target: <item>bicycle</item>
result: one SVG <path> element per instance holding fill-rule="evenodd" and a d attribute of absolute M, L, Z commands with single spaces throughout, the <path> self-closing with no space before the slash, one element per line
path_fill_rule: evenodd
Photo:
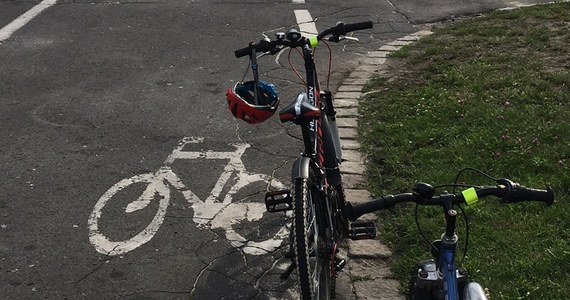
<path fill-rule="evenodd" d="M 252 241 L 245 238 L 233 229 L 233 225 L 243 221 L 256 221 L 262 218 L 265 210 L 265 203 L 246 201 L 234 202 L 233 198 L 241 190 L 247 186 L 260 182 L 269 190 L 283 189 L 285 185 L 269 175 L 254 173 L 247 171 L 241 158 L 250 145 L 246 143 L 233 143 L 234 151 L 225 152 L 205 151 L 190 151 L 184 150 L 188 145 L 202 143 L 204 138 L 185 137 L 178 144 L 164 162 L 163 166 L 156 172 L 136 175 L 119 181 L 105 192 L 96 203 L 88 221 L 89 229 L 89 240 L 98 252 L 110 256 L 121 255 L 137 248 L 150 241 L 156 234 L 164 220 L 171 197 L 171 187 L 180 192 L 191 205 L 194 212 L 193 220 L 198 226 L 213 229 L 219 228 L 225 231 L 226 239 L 230 241 L 231 245 L 249 255 L 261 255 L 269 253 L 279 248 L 288 234 L 287 224 L 281 226 L 275 234 L 268 239 L 260 241 Z M 158 201 L 158 207 L 150 224 L 140 232 L 134 236 L 125 240 L 113 241 L 103 234 L 98 226 L 106 205 L 113 199 L 119 200 L 123 195 L 124 190 L 136 184 L 147 184 L 141 195 L 126 206 L 124 212 L 131 213 L 144 209 L 153 201 Z M 206 199 L 202 200 L 184 184 L 180 177 L 172 170 L 171 165 L 176 161 L 195 159 L 218 160 L 228 160 L 220 176 Z M 231 187 L 227 187 L 233 177 L 235 181 Z"/>
<path fill-rule="evenodd" d="M 236 50 L 234 54 L 237 58 L 249 56 L 254 78 L 252 87 L 255 105 L 259 104 L 258 93 L 257 52 L 274 55 L 287 48 L 289 49 L 289 64 L 302 81 L 307 90 L 299 93 L 293 103 L 281 110 L 279 117 L 281 122 L 292 122 L 301 127 L 304 150 L 300 157 L 293 163 L 292 174 L 292 188 L 267 194 L 265 200 L 268 212 L 292 211 L 293 217 L 292 229 L 290 233 L 290 250 L 291 264 L 280 277 L 286 280 L 297 267 L 302 299 L 328 299 L 335 296 L 335 280 L 345 264 L 345 260 L 337 256 L 339 241 L 344 237 L 359 239 L 373 237 L 369 230 L 360 230 L 361 223 L 353 223 L 351 228 L 343 213 L 346 200 L 342 186 L 342 180 L 339 168 L 342 158 L 340 140 L 336 123 L 332 94 L 328 89 L 321 91 L 317 75 L 314 56 L 314 50 L 321 41 L 339 42 L 344 39 L 352 39 L 345 36 L 348 32 L 372 28 L 374 24 L 371 21 L 351 24 L 338 23 L 334 26 L 321 32 L 316 36 L 306 37 L 294 28 L 285 33 L 277 33 L 274 40 L 266 38 L 257 43 L 250 43 L 248 47 Z M 252 123 L 263 121 L 274 113 L 276 97 L 266 97 L 273 103 L 264 111 L 258 112 L 245 105 L 243 110 L 232 104 L 233 99 L 228 99 L 232 113 L 247 122 Z M 290 54 L 293 49 L 300 49 L 305 69 L 305 79 L 292 67 Z M 267 84 L 258 88 L 266 90 L 266 94 L 273 95 L 273 88 L 267 88 Z M 364 223 L 363 227 L 369 227 L 369 223 Z M 329 79 L 330 75 L 330 59 L 329 61 Z"/>
<path fill-rule="evenodd" d="M 351 220 L 356 220 L 364 214 L 376 211 L 389 209 L 401 203 L 408 202 L 416 203 L 416 223 L 419 231 L 421 232 L 417 217 L 417 207 L 422 205 L 433 206 L 442 206 L 445 217 L 445 230 L 440 239 L 430 243 L 422 233 L 423 238 L 430 244 L 433 259 L 420 261 L 414 269 L 410 281 L 409 298 L 415 300 L 445 299 L 452 300 L 460 299 L 467 300 L 486 300 L 487 296 L 481 285 L 475 282 L 468 282 L 468 271 L 458 267 L 455 261 L 458 241 L 458 237 L 455 231 L 456 225 L 457 211 L 453 208 L 462 204 L 473 205 L 481 198 L 489 196 L 495 196 L 508 203 L 513 203 L 527 201 L 536 201 L 545 202 L 548 207 L 554 203 L 554 194 L 550 186 L 545 190 L 527 188 L 507 179 L 495 179 L 481 172 L 477 171 L 497 182 L 496 186 L 472 186 L 459 193 L 443 193 L 439 195 L 435 195 L 436 188 L 453 187 L 467 187 L 463 184 L 444 185 L 433 187 L 429 184 L 421 182 L 416 183 L 412 193 L 405 193 L 385 196 L 365 203 L 354 205 L 350 203 L 346 206 L 347 217 Z M 469 231 L 467 225 L 466 236 L 466 243 L 463 256 L 466 256 Z"/>

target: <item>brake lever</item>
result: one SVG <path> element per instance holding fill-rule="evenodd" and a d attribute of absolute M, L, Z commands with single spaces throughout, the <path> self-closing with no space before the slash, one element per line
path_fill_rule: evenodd
<path fill-rule="evenodd" d="M 359 42 L 359 39 L 355 37 L 350 37 L 344 36 L 340 39 L 343 40 L 345 40 L 343 39 L 354 41 Z"/>
<path fill-rule="evenodd" d="M 274 55 L 278 53 L 284 49 L 284 46 L 276 46 L 276 47 L 270 50 L 269 53 L 272 55 Z"/>
<path fill-rule="evenodd" d="M 327 39 L 327 40 L 331 42 L 335 42 L 336 43 L 346 39 L 347 40 L 349 40 L 359 42 L 359 39 L 354 37 L 342 36 L 332 36 Z"/>

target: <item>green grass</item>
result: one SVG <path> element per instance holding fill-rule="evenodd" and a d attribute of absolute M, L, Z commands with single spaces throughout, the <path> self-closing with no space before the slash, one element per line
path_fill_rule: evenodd
<path fill-rule="evenodd" d="M 507 205 L 490 198 L 467 211 L 472 229 L 468 256 L 462 261 L 472 279 L 487 287 L 492 299 L 570 299 L 570 147 L 570 3 L 560 3 L 507 11 L 502 11 L 436 28 L 434 34 L 413 45 L 404 47 L 389 58 L 396 67 L 390 76 L 374 78 L 366 88 L 370 93 L 361 100 L 360 139 L 368 159 L 367 176 L 369 189 L 376 195 L 411 191 L 414 182 L 421 181 L 437 184 L 452 183 L 458 171 L 465 167 L 477 168 L 497 177 L 506 177 L 532 187 L 553 186 L 557 202 L 549 209 L 538 203 Z M 382 239 L 395 251 L 393 269 L 405 288 L 412 267 L 416 261 L 427 258 L 429 249 L 419 236 L 414 220 L 413 205 L 403 206 L 381 213 Z M 419 222 L 430 239 L 438 238 L 444 226 L 440 209 L 420 207 Z M 459 181 L 474 184 L 493 184 L 488 179 L 468 172 Z M 463 222 L 458 222 L 458 234 L 464 238 Z"/>

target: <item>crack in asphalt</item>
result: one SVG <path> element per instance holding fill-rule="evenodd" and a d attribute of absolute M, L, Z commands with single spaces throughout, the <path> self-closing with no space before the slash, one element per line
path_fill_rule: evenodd
<path fill-rule="evenodd" d="M 83 276 L 79 279 L 75 281 L 75 284 L 77 284 L 84 280 L 96 272 L 104 266 L 104 264 L 108 263 L 110 261 L 116 257 L 114 256 L 110 256 L 110 252 L 111 253 L 120 245 L 118 245 L 116 246 L 105 254 L 106 258 L 102 261 L 98 263 L 99 264 L 92 269 L 94 270 L 92 270 Z"/>
<path fill-rule="evenodd" d="M 402 12 L 393 4 L 391 0 L 386 0 L 394 9 L 395 12 L 399 14 L 405 19 L 408 24 L 412 24 L 411 20 Z M 391 25 L 390 26 L 392 29 Z"/>
<path fill-rule="evenodd" d="M 220 236 L 216 233 L 210 230 L 215 236 L 211 240 L 203 242 L 194 252 L 196 256 L 202 263 L 206 265 L 206 266 L 201 269 L 196 278 L 192 286 L 193 287 L 191 291 L 190 290 L 190 295 L 192 295 L 196 289 L 199 281 L 204 272 L 214 263 L 219 259 L 229 255 L 228 253 L 225 254 L 219 257 L 215 258 L 211 261 L 208 263 L 205 261 L 200 257 L 198 252 L 207 244 L 212 242 L 220 238 Z"/>
<path fill-rule="evenodd" d="M 263 291 L 264 291 L 262 287 L 260 287 L 260 282 L 269 272 L 273 270 L 278 263 L 283 259 L 281 258 L 275 260 L 274 261 L 271 267 L 264 271 L 256 280 L 255 284 L 253 285 L 254 289 L 258 290 L 258 293 L 254 296 L 249 299 L 252 300 L 260 296 Z"/>
<path fill-rule="evenodd" d="M 284 128 L 287 135 L 294 139 L 299 140 L 297 141 L 302 141 L 302 138 L 293 134 L 290 130 L 292 128 L 298 128 L 296 127 L 286 127 L 288 128 Z"/>
<path fill-rule="evenodd" d="M 121 298 L 126 297 L 140 296 L 142 294 L 155 293 L 173 295 L 183 295 L 190 294 L 190 291 L 176 291 L 156 290 L 147 290 L 145 291 L 140 291 L 135 293 L 125 294 L 119 294 L 119 295 Z"/>
<path fill-rule="evenodd" d="M 253 283 L 241 280 L 239 278 L 235 278 L 226 274 L 211 268 L 214 263 L 223 258 L 234 254 L 238 252 L 241 254 L 245 267 L 250 268 L 249 262 L 245 253 L 239 248 L 214 258 L 208 262 L 200 257 L 199 252 L 208 244 L 216 240 L 221 239 L 232 241 L 226 238 L 223 238 L 217 233 L 211 229 L 209 231 L 216 235 L 211 239 L 202 243 L 194 252 L 199 261 L 206 265 L 201 269 L 192 286 L 192 290 L 183 294 L 193 295 L 197 288 L 200 280 L 205 272 L 207 271 L 215 273 L 227 278 L 252 287 L 257 290 L 257 294 L 249 299 L 254 299 L 260 296 L 265 290 L 260 285 L 260 283 L 267 274 L 269 274 L 282 259 L 283 257 L 276 259 L 268 269 L 264 269 L 263 273 L 257 276 L 247 273 L 247 274 L 255 279 Z M 271 251 L 267 251 L 267 249 L 261 249 L 268 252 L 268 255 L 272 256 L 279 251 L 289 245 L 285 244 L 278 247 Z M 237 202 L 243 202 L 248 198 L 259 193 L 259 191 L 240 198 Z M 285 163 L 281 166 L 279 168 L 285 165 Z M 222 209 L 223 211 L 227 206 Z"/>
<path fill-rule="evenodd" d="M 251 286 L 259 292 L 253 297 L 251 299 L 255 298 L 261 294 L 264 290 L 259 285 L 259 283 L 263 278 L 266 275 L 275 267 L 280 259 L 275 261 L 269 269 L 265 270 L 260 276 L 254 276 L 248 273 L 247 274 L 255 279 L 255 283 L 248 282 L 235 277 L 229 276 L 228 274 L 209 268 L 217 261 L 223 258 L 234 254 L 238 252 L 241 254 L 244 261 L 245 266 L 249 268 L 250 267 L 248 263 L 246 255 L 241 250 L 237 250 L 237 251 L 233 251 L 220 256 L 213 259 L 201 270 L 194 283 L 193 288 L 190 292 L 190 296 L 195 292 L 199 280 L 205 271 L 212 272 L 245 285 Z M 207 243 L 214 241 L 212 240 L 201 245 L 195 252 L 198 259 L 202 262 L 206 264 L 206 262 L 199 257 L 197 252 L 201 248 Z M 281 249 L 281 247 L 269 253 L 272 254 Z"/>

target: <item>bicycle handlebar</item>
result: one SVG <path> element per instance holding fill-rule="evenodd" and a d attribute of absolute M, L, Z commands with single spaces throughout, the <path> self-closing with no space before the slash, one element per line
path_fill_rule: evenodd
<path fill-rule="evenodd" d="M 281 39 L 271 40 L 267 38 L 263 39 L 258 43 L 252 43 L 247 47 L 233 51 L 237 59 L 238 58 L 252 54 L 252 48 L 254 48 L 256 52 L 269 52 L 272 54 L 278 53 L 281 49 L 277 46 L 284 46 L 293 48 L 308 45 L 310 46 L 310 39 L 302 38 L 302 36 L 296 32 L 297 34 L 290 37 L 288 33 L 287 39 Z M 367 21 L 363 22 L 348 24 L 344 24 L 343 22 L 339 22 L 333 27 L 327 29 L 318 34 L 316 38 L 318 42 L 328 35 L 333 35 L 333 37 L 337 37 L 345 35 L 349 32 L 366 29 L 373 28 L 373 21 Z M 338 42 L 338 38 L 332 41 Z"/>
<path fill-rule="evenodd" d="M 507 179 L 500 179 L 497 186 L 487 186 L 471 188 L 457 194 L 442 194 L 438 196 L 426 196 L 417 192 L 411 193 L 405 193 L 394 195 L 389 195 L 360 204 L 353 205 L 349 202 L 346 207 L 346 215 L 352 222 L 365 214 L 380 210 L 388 209 L 400 203 L 409 202 L 414 202 L 420 205 L 433 205 L 444 206 L 450 203 L 455 205 L 460 204 L 470 204 L 481 198 L 488 196 L 495 196 L 500 198 L 507 203 L 514 203 L 526 201 L 536 201 L 545 202 L 548 207 L 554 203 L 554 195 L 553 190 L 548 186 L 546 190 L 538 189 L 528 188 L 513 182 Z"/>

